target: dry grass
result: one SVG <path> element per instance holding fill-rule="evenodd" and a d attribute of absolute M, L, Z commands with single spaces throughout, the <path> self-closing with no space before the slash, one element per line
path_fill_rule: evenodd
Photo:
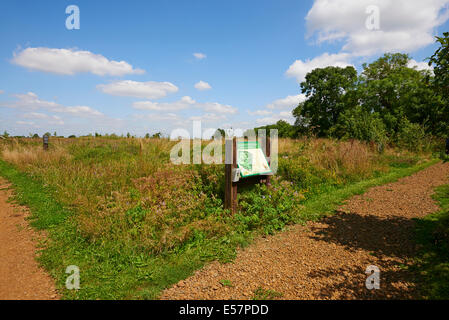
<path fill-rule="evenodd" d="M 57 146 L 50 152 L 43 150 L 43 148 L 38 146 L 23 146 L 16 144 L 14 148 L 4 147 L 1 153 L 2 158 L 7 161 L 15 164 L 21 167 L 29 165 L 48 165 L 60 163 L 64 161 L 69 161 L 70 156 L 66 149 L 62 148 L 61 146 Z"/>
<path fill-rule="evenodd" d="M 377 165 L 375 162 L 377 155 L 371 151 L 367 145 L 356 140 L 336 142 L 331 140 L 318 139 L 312 141 L 311 144 L 310 149 L 315 151 L 310 153 L 310 160 L 312 164 L 320 168 L 333 172 L 337 175 L 345 174 L 351 176 L 366 177 L 373 172 L 373 167 Z"/>

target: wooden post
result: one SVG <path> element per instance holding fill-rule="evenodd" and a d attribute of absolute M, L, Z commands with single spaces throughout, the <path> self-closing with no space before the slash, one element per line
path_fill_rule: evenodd
<path fill-rule="evenodd" d="M 237 207 L 237 183 L 232 181 L 232 172 L 234 168 L 237 168 L 236 140 L 235 136 L 232 140 L 226 138 L 225 147 L 225 198 L 224 209 L 230 209 L 232 214 L 236 213 Z"/>
<path fill-rule="evenodd" d="M 225 197 L 224 208 L 227 209 L 231 209 L 232 205 L 232 150 L 232 142 L 230 139 L 226 139 L 225 142 Z"/>
<path fill-rule="evenodd" d="M 266 156 L 268 161 L 268 165 L 271 166 L 271 143 L 270 138 L 267 134 L 266 139 Z M 271 186 L 270 177 L 271 176 L 267 175 L 265 183 L 267 187 L 269 187 Z"/>
<path fill-rule="evenodd" d="M 237 186 L 237 182 L 232 182 L 232 196 L 231 209 L 232 214 L 235 214 L 237 211 L 237 192 L 238 194 Z M 237 154 L 236 141 L 236 137 L 233 137 L 233 143 L 232 141 L 233 149 L 233 155 L 232 168 L 233 170 L 237 169 L 238 165 L 237 164 Z M 231 176 L 231 181 L 232 181 L 232 177 Z"/>
<path fill-rule="evenodd" d="M 48 150 L 48 145 L 49 137 L 46 135 L 44 135 L 43 138 L 43 148 L 44 150 Z"/>
<path fill-rule="evenodd" d="M 446 140 L 446 154 L 449 155 L 449 137 L 447 137 Z"/>
<path fill-rule="evenodd" d="M 445 152 L 446 150 L 446 155 L 449 155 L 449 137 L 447 138 L 446 139 L 446 149 Z"/>

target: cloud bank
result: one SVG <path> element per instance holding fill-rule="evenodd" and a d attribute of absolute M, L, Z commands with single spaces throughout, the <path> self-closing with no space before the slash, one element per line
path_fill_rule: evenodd
<path fill-rule="evenodd" d="M 62 49 L 39 47 L 37 48 L 28 48 L 14 54 L 12 61 L 15 64 L 33 70 L 64 75 L 73 75 L 79 73 L 90 73 L 101 76 L 121 76 L 129 74 L 142 74 L 146 71 L 140 69 L 136 69 L 131 65 L 124 61 L 116 61 L 110 60 L 99 54 L 95 54 L 88 51 L 79 51 L 72 49 Z"/>

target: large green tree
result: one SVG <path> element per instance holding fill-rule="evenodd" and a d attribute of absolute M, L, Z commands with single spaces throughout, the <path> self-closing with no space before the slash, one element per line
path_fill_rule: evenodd
<path fill-rule="evenodd" d="M 437 41 L 440 45 L 432 57 L 429 58 L 429 66 L 433 66 L 434 77 L 431 77 L 429 81 L 435 90 L 436 94 L 433 98 L 441 97 L 440 106 L 442 106 L 434 116 L 440 120 L 437 126 L 440 134 L 445 136 L 449 136 L 449 32 L 445 32 L 442 37 L 436 37 Z"/>
<path fill-rule="evenodd" d="M 440 46 L 432 57 L 429 58 L 429 66 L 433 66 L 434 78 L 434 83 L 438 89 L 442 92 L 446 99 L 449 99 L 449 32 L 445 32 L 442 37 L 436 37 L 437 41 L 440 45 Z"/>
<path fill-rule="evenodd" d="M 442 117 L 445 109 L 440 96 L 436 95 L 432 87 L 429 83 L 430 71 L 419 71 L 408 66 L 410 59 L 409 55 L 396 53 L 394 54 L 386 54 L 369 65 L 363 64 L 363 71 L 360 77 L 358 91 L 361 105 L 369 112 L 375 112 L 379 114 L 387 128 L 387 132 L 393 135 L 398 132 L 402 119 L 406 118 L 413 123 L 417 123 L 425 125 L 431 133 L 435 133 L 442 129 Z"/>
<path fill-rule="evenodd" d="M 296 124 L 300 126 L 307 126 L 308 129 L 313 128 L 316 133 L 321 136 L 329 135 L 329 131 L 338 121 L 339 115 L 348 108 L 355 105 L 357 76 L 357 71 L 352 67 L 341 68 L 339 67 L 328 67 L 324 68 L 317 68 L 306 75 L 305 81 L 301 83 L 301 92 L 306 95 L 307 100 L 299 105 L 293 112 L 296 119 Z"/>

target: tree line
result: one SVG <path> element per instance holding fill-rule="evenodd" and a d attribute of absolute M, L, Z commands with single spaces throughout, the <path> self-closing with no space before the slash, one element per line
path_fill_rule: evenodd
<path fill-rule="evenodd" d="M 297 137 L 307 135 L 315 135 L 319 137 L 351 138 L 382 144 L 393 142 L 401 143 L 410 148 L 418 141 L 426 136 L 447 137 L 449 132 L 449 34 L 444 32 L 443 37 L 436 38 L 440 46 L 433 56 L 427 59 L 429 66 L 433 66 L 433 70 L 418 70 L 409 66 L 410 59 L 409 55 L 400 53 L 388 53 L 371 63 L 362 65 L 363 69 L 359 75 L 353 66 L 318 68 L 307 74 L 304 81 L 300 84 L 301 92 L 307 99 L 292 110 L 295 121 L 294 126 L 283 120 L 271 125 L 254 129 L 277 129 L 280 137 Z"/>

